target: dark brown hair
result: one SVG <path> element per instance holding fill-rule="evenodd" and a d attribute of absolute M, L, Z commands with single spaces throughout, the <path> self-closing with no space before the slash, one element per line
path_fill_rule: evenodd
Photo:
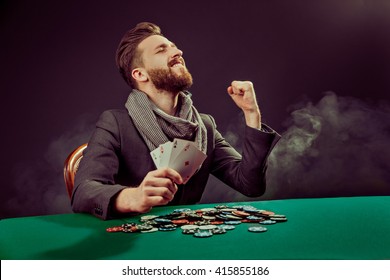
<path fill-rule="evenodd" d="M 132 77 L 131 72 L 135 67 L 139 67 L 142 63 L 141 54 L 137 48 L 139 44 L 145 39 L 150 36 L 155 35 L 162 35 L 160 27 L 152 23 L 146 22 L 141 22 L 132 29 L 126 32 L 122 38 L 119 44 L 116 54 L 116 63 L 119 69 L 120 73 L 127 83 L 133 88 L 135 87 L 134 81 Z"/>

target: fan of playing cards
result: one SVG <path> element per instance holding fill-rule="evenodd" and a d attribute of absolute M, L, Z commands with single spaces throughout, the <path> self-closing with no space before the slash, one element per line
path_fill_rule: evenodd
<path fill-rule="evenodd" d="M 155 164 L 157 168 L 169 167 L 177 171 L 181 176 L 185 184 L 192 177 L 202 164 L 207 156 L 201 151 L 197 147 L 194 142 L 189 141 L 175 138 L 172 142 L 169 141 L 161 145 L 150 153 Z"/>

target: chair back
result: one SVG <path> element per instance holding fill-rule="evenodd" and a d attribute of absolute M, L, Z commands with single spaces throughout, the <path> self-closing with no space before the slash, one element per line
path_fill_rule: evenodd
<path fill-rule="evenodd" d="M 88 144 L 86 143 L 82 145 L 73 150 L 66 159 L 64 165 L 64 178 L 67 191 L 69 198 L 71 198 L 74 186 L 74 181 L 79 165 L 80 162 L 83 156 L 83 152 L 87 146 Z"/>

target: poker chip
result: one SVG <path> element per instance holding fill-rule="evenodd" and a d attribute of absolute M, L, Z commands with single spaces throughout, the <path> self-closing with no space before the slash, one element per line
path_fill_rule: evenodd
<path fill-rule="evenodd" d="M 278 222 L 286 222 L 287 220 L 287 218 L 270 218 L 270 220 Z"/>
<path fill-rule="evenodd" d="M 199 226 L 197 225 L 185 225 L 181 226 L 181 229 L 185 230 L 189 229 L 187 230 L 192 230 L 190 229 L 194 230 L 199 228 Z"/>
<path fill-rule="evenodd" d="M 233 211 L 232 214 L 237 216 L 240 217 L 245 217 L 250 216 L 250 214 L 246 212 L 242 211 Z"/>
<path fill-rule="evenodd" d="M 123 231 L 123 227 L 119 226 L 113 226 L 115 227 L 110 227 L 105 230 L 108 232 L 121 232 Z"/>
<path fill-rule="evenodd" d="M 152 230 L 154 227 L 151 225 L 144 224 L 140 225 L 136 225 L 137 229 L 140 231 L 145 231 Z"/>
<path fill-rule="evenodd" d="M 184 234 L 191 234 L 191 235 L 197 232 L 199 230 L 197 229 L 183 229 L 182 232 Z"/>
<path fill-rule="evenodd" d="M 176 209 L 172 212 L 176 213 L 180 213 L 189 212 L 193 210 L 189 208 L 178 208 L 180 209 Z"/>
<path fill-rule="evenodd" d="M 236 225 L 241 224 L 241 221 L 234 220 L 232 221 L 224 221 L 224 224 L 229 225 Z"/>
<path fill-rule="evenodd" d="M 220 225 L 219 227 L 224 229 L 227 230 L 231 230 L 235 229 L 235 226 L 233 225 L 229 225 L 223 224 L 225 225 Z"/>
<path fill-rule="evenodd" d="M 200 238 L 204 238 L 213 236 L 213 233 L 210 231 L 205 230 L 203 231 L 198 231 L 193 234 L 194 237 Z"/>
<path fill-rule="evenodd" d="M 227 232 L 226 229 L 220 227 L 216 227 L 218 228 L 212 229 L 212 233 L 215 234 L 225 234 Z"/>
<path fill-rule="evenodd" d="M 216 217 L 214 216 L 207 216 L 203 215 L 202 217 L 203 219 L 211 221 L 216 219 Z"/>
<path fill-rule="evenodd" d="M 144 215 L 146 216 L 142 216 L 140 219 L 141 222 L 144 222 L 152 220 L 158 217 L 159 216 L 153 215 Z"/>
<path fill-rule="evenodd" d="M 199 230 L 211 230 L 217 228 L 217 226 L 215 225 L 201 225 L 203 226 L 199 226 Z"/>
<path fill-rule="evenodd" d="M 147 230 L 143 230 L 139 231 L 142 233 L 149 233 L 156 232 L 160 229 L 153 227 L 151 229 Z"/>
<path fill-rule="evenodd" d="M 172 221 L 168 219 L 164 218 L 156 218 L 153 220 L 157 223 L 162 224 L 170 224 Z"/>
<path fill-rule="evenodd" d="M 270 220 L 262 220 L 264 221 L 260 221 L 259 223 L 265 225 L 271 225 L 276 224 L 276 221 Z"/>
<path fill-rule="evenodd" d="M 158 229 L 161 231 L 171 231 L 176 230 L 177 226 L 172 224 L 169 224 L 165 225 L 161 225 Z"/>
<path fill-rule="evenodd" d="M 186 219 L 181 219 L 177 220 L 172 220 L 172 223 L 176 225 L 185 225 L 189 223 L 190 222 Z"/>
<path fill-rule="evenodd" d="M 253 227 L 249 227 L 248 230 L 250 232 L 260 233 L 268 231 L 267 230 L 267 228 L 259 226 L 255 226 Z"/>

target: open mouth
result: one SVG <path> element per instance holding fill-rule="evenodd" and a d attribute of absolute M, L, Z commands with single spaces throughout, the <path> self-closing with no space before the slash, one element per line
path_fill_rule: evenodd
<path fill-rule="evenodd" d="M 173 59 L 173 60 L 169 62 L 168 66 L 174 68 L 179 67 L 183 67 L 184 65 L 184 61 L 182 59 L 176 58 L 178 59 Z"/>

